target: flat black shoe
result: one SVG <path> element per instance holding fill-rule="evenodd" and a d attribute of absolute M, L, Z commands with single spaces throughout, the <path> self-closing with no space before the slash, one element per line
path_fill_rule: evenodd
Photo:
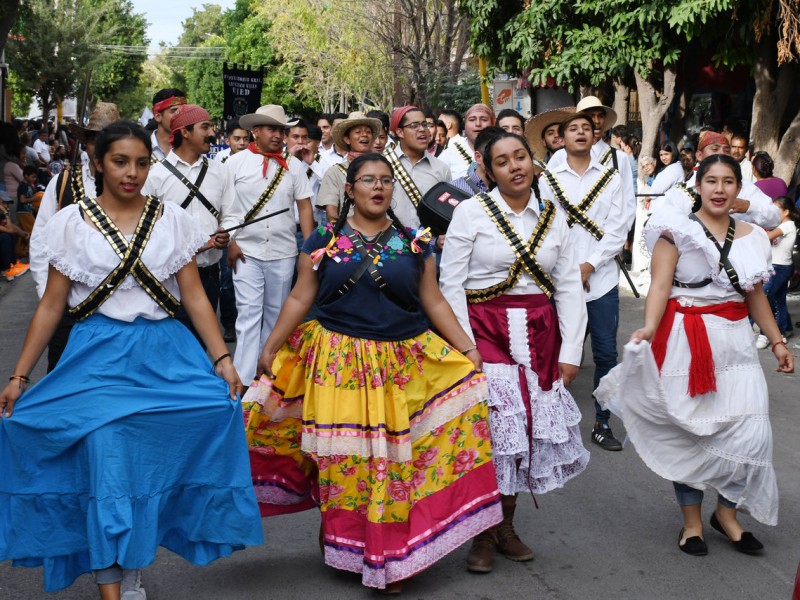
<path fill-rule="evenodd" d="M 749 532 L 743 532 L 740 540 L 736 541 L 732 540 L 725 531 L 719 522 L 716 516 L 716 511 L 711 515 L 710 523 L 713 528 L 727 537 L 731 542 L 736 550 L 742 553 L 753 555 L 758 553 L 765 548 L 762 543 Z"/>
<path fill-rule="evenodd" d="M 234 326 L 224 327 L 223 340 L 227 343 L 231 343 L 237 341 L 236 331 Z"/>
<path fill-rule="evenodd" d="M 592 441 L 603 449 L 609 451 L 621 451 L 623 447 L 621 442 L 615 438 L 611 430 L 608 426 L 602 427 L 598 421 L 595 425 L 591 433 L 591 437 Z"/>
<path fill-rule="evenodd" d="M 682 528 L 679 534 L 678 545 L 679 549 L 685 553 L 694 556 L 704 556 L 708 554 L 708 549 L 704 540 L 699 536 L 688 537 L 683 545 L 680 543 L 685 529 Z"/>

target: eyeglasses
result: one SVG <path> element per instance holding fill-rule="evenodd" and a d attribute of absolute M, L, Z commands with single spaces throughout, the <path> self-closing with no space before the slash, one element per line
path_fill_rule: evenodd
<path fill-rule="evenodd" d="M 379 178 L 367 175 L 355 179 L 355 181 L 359 181 L 365 186 L 369 188 L 375 188 L 378 182 L 380 182 L 381 186 L 386 188 L 394 186 L 395 180 L 391 177 L 387 176 Z"/>
<path fill-rule="evenodd" d="M 426 121 L 424 122 L 413 122 L 399 127 L 404 128 L 408 128 L 415 131 L 422 129 L 430 129 L 436 126 Z"/>

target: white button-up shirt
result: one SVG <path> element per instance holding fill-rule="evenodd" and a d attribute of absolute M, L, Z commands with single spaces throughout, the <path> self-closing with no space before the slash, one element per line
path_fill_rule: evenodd
<path fill-rule="evenodd" d="M 621 174 L 617 172 L 586 212 L 586 216 L 594 222 L 604 233 L 603 238 L 598 241 L 578 223 L 574 223 L 570 230 L 578 264 L 589 263 L 595 268 L 589 279 L 590 290 L 585 293 L 586 302 L 599 298 L 618 285 L 619 275 L 615 258 L 623 248 L 631 223 L 627 203 L 622 196 Z M 566 160 L 554 167 L 549 164 L 548 169 L 560 183 L 569 202 L 574 205 L 579 205 L 607 168 L 593 159 L 583 175 L 579 175 L 571 168 Z M 558 209 L 566 214 L 546 180 L 543 176 L 539 181 L 542 198 L 554 201 Z"/>
<path fill-rule="evenodd" d="M 457 206 L 448 229 L 441 262 L 440 288 L 453 309 L 460 323 L 469 336 L 474 339 L 469 321 L 465 289 L 485 289 L 507 279 L 510 267 L 517 259 L 513 249 L 487 213 L 477 198 L 470 198 Z M 575 365 L 580 364 L 587 318 L 587 313 L 579 269 L 569 228 L 562 213 L 557 210 L 552 223 L 534 258 L 550 277 L 557 289 L 554 295 L 562 340 L 559 361 Z M 522 240 L 529 242 L 541 215 L 537 198 L 532 194 L 526 207 L 519 215 L 510 209 L 497 188 L 489 193 Z M 507 294 L 514 295 L 544 293 L 532 277 L 524 269 L 519 281 Z"/>
<path fill-rule="evenodd" d="M 154 158 L 158 161 L 162 160 L 166 158 L 166 156 L 160 146 L 156 135 L 156 131 L 153 131 L 151 135 L 152 154 Z"/>
<path fill-rule="evenodd" d="M 453 179 L 457 179 L 466 176 L 467 172 L 473 160 L 474 154 L 474 150 L 470 148 L 467 138 L 459 135 L 450 139 L 444 151 L 437 157 L 448 166 Z M 461 147 L 469 158 L 467 161 L 462 154 L 455 146 Z"/>
<path fill-rule="evenodd" d="M 273 180 L 278 169 L 278 162 L 269 158 L 266 176 L 262 175 L 262 166 L 265 157 L 249 150 L 244 150 L 233 155 L 224 163 L 228 176 L 232 181 L 235 196 L 232 211 L 223 217 L 222 227 L 227 228 L 244 223 L 244 218 Z M 293 210 L 234 231 L 231 235 L 245 255 L 263 261 L 294 257 L 298 255 L 296 235 L 297 227 Z M 257 218 L 287 208 L 292 209 L 296 202 L 310 202 L 311 190 L 304 163 L 291 155 L 287 160 L 289 168 L 269 201 L 253 218 Z"/>
<path fill-rule="evenodd" d="M 197 225 L 211 237 L 218 227 L 224 215 L 231 212 L 234 198 L 233 189 L 227 177 L 227 171 L 222 163 L 206 158 L 208 169 L 199 188 L 200 192 L 220 214 L 219 220 L 210 212 L 196 196 L 185 209 L 190 214 Z M 180 206 L 190 193 L 189 188 L 160 162 L 152 166 L 142 191 L 142 195 L 152 195 L 166 202 L 174 202 Z M 171 150 L 165 160 L 175 167 L 189 182 L 196 183 L 203 166 L 203 155 L 192 164 L 187 163 Z M 223 251 L 216 249 L 211 249 L 196 255 L 198 267 L 207 267 L 219 262 Z"/>
<path fill-rule="evenodd" d="M 391 150 L 398 157 L 400 164 L 404 167 L 423 196 L 436 184 L 440 182 L 448 182 L 452 180 L 450 169 L 444 162 L 424 151 L 421 159 L 414 163 L 403 151 L 399 143 Z M 419 228 L 420 224 L 417 209 L 409 198 L 398 179 L 394 185 L 392 203 L 393 211 L 405 227 Z"/>
<path fill-rule="evenodd" d="M 45 226 L 58 210 L 59 182 L 59 177 L 53 177 L 48 184 L 43 195 L 31 235 L 29 251 L 30 259 L 30 269 L 36 285 L 36 291 L 40 298 L 43 296 L 46 286 L 49 268 L 49 263 L 42 253 L 42 232 Z M 95 180 L 88 162 L 80 166 L 84 191 L 91 198 L 97 198 Z M 81 198 L 73 198 L 76 203 Z M 71 185 L 68 180 L 67 185 Z"/>

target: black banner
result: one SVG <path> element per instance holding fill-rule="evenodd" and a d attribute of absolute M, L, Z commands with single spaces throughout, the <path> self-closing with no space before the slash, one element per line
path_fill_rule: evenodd
<path fill-rule="evenodd" d="M 261 104 L 261 98 L 263 82 L 263 67 L 231 64 L 225 63 L 223 67 L 224 95 L 224 119 L 227 121 L 250 113 L 254 113 Z"/>

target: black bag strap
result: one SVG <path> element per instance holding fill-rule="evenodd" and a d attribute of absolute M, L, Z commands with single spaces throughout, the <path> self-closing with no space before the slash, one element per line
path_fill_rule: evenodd
<path fill-rule="evenodd" d="M 197 198 L 210 213 L 218 220 L 220 213 L 202 193 L 199 188 L 200 188 L 208 170 L 208 159 L 203 155 L 201 169 L 195 182 L 193 183 L 184 175 L 171 163 L 167 160 L 160 161 L 163 166 L 189 189 L 189 193 L 185 199 L 181 204 L 182 208 L 186 209 L 195 197 Z"/>
<path fill-rule="evenodd" d="M 746 294 L 739 282 L 739 277 L 729 259 L 729 253 L 735 237 L 736 221 L 731 217 L 729 217 L 729 223 L 725 239 L 723 245 L 720 245 L 718 241 L 705 225 L 695 214 L 691 214 L 689 218 L 700 224 L 707 238 L 711 240 L 720 253 L 719 266 L 720 270 L 726 273 L 732 286 L 740 295 L 745 296 Z"/>
<path fill-rule="evenodd" d="M 396 230 L 393 223 L 377 237 L 371 248 L 367 250 L 359 235 L 352 231 L 349 225 L 345 224 L 346 231 L 341 232 L 350 239 L 361 258 L 360 262 L 349 278 L 333 293 L 318 304 L 322 306 L 326 306 L 346 295 L 352 289 L 365 273 L 369 272 L 378 287 L 389 299 L 402 308 L 407 308 L 393 296 L 386 286 L 386 282 L 381 275 L 376 265 L 376 260 L 393 236 Z"/>

